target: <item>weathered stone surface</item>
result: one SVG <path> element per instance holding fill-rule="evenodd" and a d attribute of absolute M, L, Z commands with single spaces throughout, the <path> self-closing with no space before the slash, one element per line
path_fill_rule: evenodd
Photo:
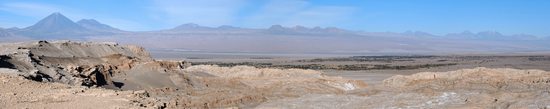
<path fill-rule="evenodd" d="M 6 59 L 2 58 L 2 62 L 10 63 L 14 67 L 5 67 L 16 69 L 23 72 L 23 76 L 39 81 L 51 81 L 77 85 L 94 86 L 112 86 L 113 82 L 110 77 L 115 73 L 120 73 L 130 69 L 134 64 L 149 61 L 153 61 L 147 52 L 145 52 L 143 48 L 133 46 L 129 47 L 121 46 L 115 43 L 104 43 L 82 42 L 60 41 L 51 42 L 45 41 L 37 41 L 39 42 L 25 43 L 1 44 L 4 51 L 2 56 L 7 57 Z"/>

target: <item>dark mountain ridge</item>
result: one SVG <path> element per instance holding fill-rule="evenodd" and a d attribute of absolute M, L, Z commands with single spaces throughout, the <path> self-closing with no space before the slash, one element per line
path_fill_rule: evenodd
<path fill-rule="evenodd" d="M 122 30 L 115 28 L 105 24 L 103 24 L 99 22 L 94 19 L 83 19 L 76 22 L 76 23 L 81 26 L 89 30 L 100 32 L 122 32 Z"/>
<path fill-rule="evenodd" d="M 117 32 L 121 32 L 121 30 L 112 27 L 98 22 L 98 21 L 91 19 L 85 19 L 81 20 L 77 23 L 66 17 L 60 13 L 56 12 L 46 17 L 35 24 L 31 26 L 25 28 L 19 29 L 11 29 L 10 31 L 17 35 L 29 37 L 36 39 L 82 39 L 86 36 L 101 35 L 111 35 Z"/>

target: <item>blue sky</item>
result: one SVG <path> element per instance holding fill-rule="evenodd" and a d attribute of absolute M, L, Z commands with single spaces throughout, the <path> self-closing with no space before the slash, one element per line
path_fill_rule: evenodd
<path fill-rule="evenodd" d="M 550 36 L 550 0 L 23 0 L 1 0 L 0 5 L 0 27 L 6 28 L 11 27 L 28 27 L 42 18 L 54 12 L 60 12 L 75 21 L 85 18 L 92 18 L 109 25 L 126 30 L 132 30 L 137 31 L 167 29 L 186 23 L 195 23 L 208 26 L 230 25 L 242 27 L 257 28 L 266 28 L 274 24 L 280 24 L 286 26 L 302 25 L 307 26 L 338 27 L 353 30 L 359 30 L 377 32 L 386 32 L 423 31 L 438 34 L 443 34 L 468 30 L 473 32 L 486 31 L 497 31 L 507 34 L 517 34 L 522 33 L 543 36 Z"/>

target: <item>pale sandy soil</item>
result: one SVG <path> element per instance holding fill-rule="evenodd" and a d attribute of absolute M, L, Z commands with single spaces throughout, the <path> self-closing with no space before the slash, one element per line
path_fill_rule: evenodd
<path fill-rule="evenodd" d="M 45 83 L 32 81 L 16 75 L 4 72 L 0 72 L 0 108 L 12 109 L 15 108 L 29 108 L 33 109 L 42 108 L 55 109 L 53 108 L 76 109 L 76 108 L 83 109 L 105 109 L 128 108 L 140 108 L 138 103 L 133 104 L 132 97 L 132 91 L 119 91 L 104 89 L 80 87 L 81 86 L 74 86 L 58 83 Z"/>

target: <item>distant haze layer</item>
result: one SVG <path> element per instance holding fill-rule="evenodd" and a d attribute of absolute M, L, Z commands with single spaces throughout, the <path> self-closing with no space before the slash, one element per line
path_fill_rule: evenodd
<path fill-rule="evenodd" d="M 85 19 L 75 22 L 67 18 L 60 13 L 55 13 L 41 20 L 34 25 L 24 28 L 18 28 L 0 29 L 0 37 L 5 41 L 48 40 L 60 40 L 110 41 L 128 44 L 134 44 L 144 46 L 150 49 L 197 51 L 220 52 L 278 52 L 301 53 L 357 53 L 390 54 L 396 53 L 407 54 L 441 54 L 498 53 L 529 52 L 543 52 L 550 51 L 549 37 L 541 37 L 524 34 L 510 35 L 504 35 L 494 31 L 490 31 L 475 33 L 466 31 L 459 33 L 454 33 L 440 36 L 418 31 L 411 31 L 402 33 L 384 32 L 373 32 L 351 31 L 333 27 L 321 28 L 323 27 L 305 27 L 301 26 L 287 27 L 279 25 L 274 25 L 266 29 L 254 29 L 229 26 L 211 27 L 207 27 L 196 24 L 184 24 L 172 29 L 155 31 L 134 32 L 121 30 L 92 19 Z"/>

